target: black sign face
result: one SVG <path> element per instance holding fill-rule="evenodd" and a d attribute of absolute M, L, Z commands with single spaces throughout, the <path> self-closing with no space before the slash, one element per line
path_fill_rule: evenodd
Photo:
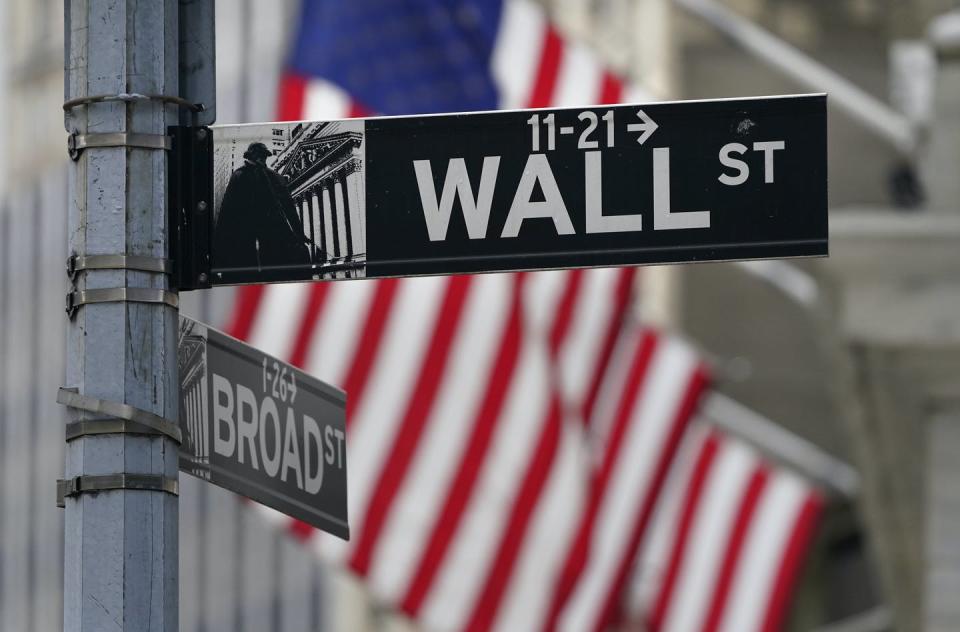
<path fill-rule="evenodd" d="M 348 540 L 345 425 L 345 394 L 297 369 L 201 323 L 180 316 L 178 359 L 181 385 L 180 424 L 183 437 L 180 452 L 180 469 L 343 538 Z"/>
<path fill-rule="evenodd" d="M 181 278 L 185 287 L 257 282 L 397 276 L 827 255 L 827 191 L 826 96 L 804 96 L 351 120 L 214 127 L 211 154 L 213 213 L 186 215 L 203 225 L 193 232 L 194 268 Z"/>

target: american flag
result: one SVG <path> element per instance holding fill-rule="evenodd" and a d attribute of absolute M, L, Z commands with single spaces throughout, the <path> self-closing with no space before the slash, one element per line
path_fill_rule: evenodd
<path fill-rule="evenodd" d="M 639 554 L 635 579 L 641 587 L 637 605 L 649 630 L 668 632 L 693 631 L 704 632 L 773 631 L 782 629 L 789 604 L 825 500 L 805 479 L 762 458 L 756 451 L 742 441 L 726 435 L 702 419 L 695 419 L 678 451 L 658 507 L 652 531 Z"/>
<path fill-rule="evenodd" d="M 639 617 L 651 630 L 778 630 L 820 507 L 819 495 L 807 482 L 764 461 L 741 442 L 692 420 L 707 382 L 705 367 L 688 345 L 638 324 L 631 314 L 638 273 L 626 268 L 245 287 L 238 292 L 229 332 L 348 391 L 349 544 L 277 515 L 272 517 L 317 553 L 362 577 L 375 597 L 430 630 L 603 630 L 622 622 L 639 602 Z M 645 96 L 604 68 L 586 47 L 561 37 L 538 5 L 528 0 L 305 0 L 288 72 L 280 88 L 279 115 L 285 119 L 324 119 L 366 115 L 569 105 L 640 100 Z M 628 599 L 630 585 L 643 586 L 639 600 Z"/>

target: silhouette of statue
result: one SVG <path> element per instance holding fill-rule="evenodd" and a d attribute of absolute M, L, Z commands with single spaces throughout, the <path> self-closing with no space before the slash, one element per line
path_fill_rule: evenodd
<path fill-rule="evenodd" d="M 262 142 L 250 143 L 244 154 L 244 164 L 234 171 L 227 186 L 214 232 L 212 263 L 214 268 L 253 268 L 258 270 L 275 266 L 308 265 L 310 261 L 307 238 L 285 179 L 266 165 L 266 159 L 272 154 Z"/>

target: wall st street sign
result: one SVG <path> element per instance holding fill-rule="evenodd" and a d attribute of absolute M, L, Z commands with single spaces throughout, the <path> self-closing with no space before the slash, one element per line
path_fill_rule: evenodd
<path fill-rule="evenodd" d="M 244 283 L 398 276 L 827 255 L 826 96 L 803 96 L 288 123 L 220 126 L 202 130 L 175 129 L 175 171 L 181 185 L 174 195 L 173 224 L 179 228 L 178 277 L 182 289 Z"/>
<path fill-rule="evenodd" d="M 180 381 L 181 470 L 240 494 L 342 538 L 348 539 L 345 425 L 345 393 L 202 323 L 180 316 L 178 358 Z"/>

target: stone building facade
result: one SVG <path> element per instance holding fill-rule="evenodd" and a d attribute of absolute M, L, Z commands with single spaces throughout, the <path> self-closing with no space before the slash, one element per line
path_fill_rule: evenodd
<path fill-rule="evenodd" d="M 314 264 L 336 268 L 338 275 L 358 276 L 366 260 L 365 210 L 365 195 L 363 177 L 363 136 L 358 123 L 344 123 L 299 124 L 292 130 L 290 143 L 276 158 L 274 169 L 288 179 L 290 190 L 298 210 L 306 237 L 312 242 L 311 255 Z"/>

